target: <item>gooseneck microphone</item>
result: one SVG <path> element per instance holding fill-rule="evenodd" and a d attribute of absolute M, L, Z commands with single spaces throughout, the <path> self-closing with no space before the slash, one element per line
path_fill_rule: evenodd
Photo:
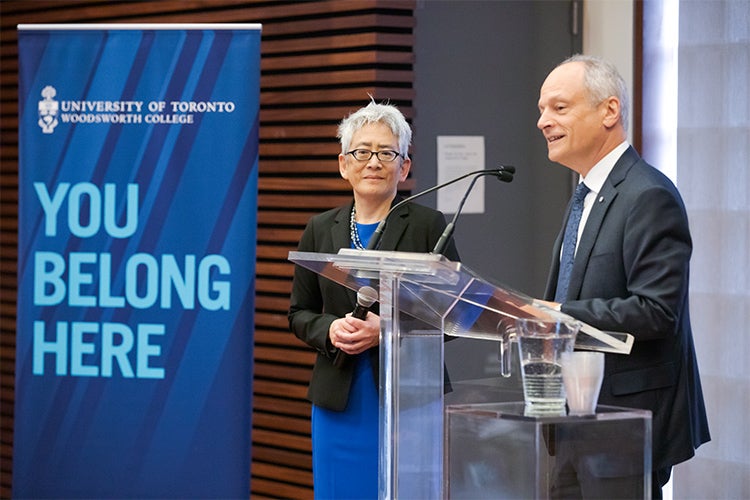
<path fill-rule="evenodd" d="M 373 288 L 369 286 L 362 286 L 357 293 L 357 302 L 355 307 L 350 316 L 364 321 L 371 306 L 378 300 L 378 292 Z M 348 356 L 345 352 L 339 349 L 333 361 L 334 366 L 341 367 L 345 362 Z"/>
<path fill-rule="evenodd" d="M 433 249 L 432 254 L 442 254 L 443 251 L 454 231 L 457 220 L 470 193 L 478 179 L 485 175 L 496 175 L 501 180 L 505 182 L 511 182 L 513 179 L 513 175 L 515 172 L 515 167 L 509 166 L 499 174 L 493 171 L 489 171 L 488 173 L 476 175 L 472 180 L 469 186 L 461 200 L 452 220 L 446 227 Z"/>
<path fill-rule="evenodd" d="M 495 176 L 500 180 L 504 182 L 512 182 L 515 171 L 515 167 L 511 166 L 501 166 L 495 169 L 485 169 L 473 171 L 465 174 L 446 182 L 432 187 L 428 189 L 406 198 L 393 206 L 388 212 L 384 218 L 378 225 L 370 239 L 367 250 L 374 250 L 378 247 L 388 219 L 391 214 L 397 209 L 415 199 L 440 189 L 471 176 L 479 177 L 489 175 Z"/>

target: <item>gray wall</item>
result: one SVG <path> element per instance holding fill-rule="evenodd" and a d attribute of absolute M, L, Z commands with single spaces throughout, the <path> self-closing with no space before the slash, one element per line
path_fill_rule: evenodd
<path fill-rule="evenodd" d="M 580 50 L 580 36 L 571 35 L 571 1 L 474 1 L 424 0 L 417 3 L 416 14 L 416 106 L 412 170 L 418 192 L 437 183 L 436 137 L 440 135 L 480 135 L 485 137 L 486 169 L 507 163 L 517 167 L 515 179 L 510 185 L 485 177 L 485 214 L 461 214 L 454 235 L 464 264 L 484 277 L 536 297 L 543 293 L 553 241 L 560 226 L 565 205 L 571 193 L 571 175 L 569 170 L 547 160 L 545 142 L 536 126 L 539 87 L 550 70 L 561 60 Z M 493 375 L 497 369 L 495 345 L 461 339 L 446 345 L 446 362 L 454 379 Z M 427 195 L 420 203 L 435 207 L 437 195 Z"/>

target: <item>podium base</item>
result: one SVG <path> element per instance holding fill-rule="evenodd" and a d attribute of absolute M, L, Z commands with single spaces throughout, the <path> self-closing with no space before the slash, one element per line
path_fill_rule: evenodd
<path fill-rule="evenodd" d="M 596 414 L 587 416 L 525 416 L 523 402 L 456 405 L 446 406 L 446 498 L 484 498 L 651 498 L 651 412 L 616 407 L 598 406 Z"/>

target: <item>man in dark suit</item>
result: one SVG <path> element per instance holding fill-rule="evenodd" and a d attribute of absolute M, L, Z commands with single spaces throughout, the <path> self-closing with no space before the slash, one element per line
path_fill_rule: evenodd
<path fill-rule="evenodd" d="M 636 340 L 629 355 L 606 354 L 605 375 L 599 398 L 600 404 L 646 409 L 653 413 L 653 469 L 652 484 L 654 498 L 661 498 L 661 487 L 668 482 L 672 466 L 692 457 L 696 448 L 710 439 L 691 329 L 688 303 L 689 267 L 692 245 L 686 212 L 680 195 L 670 180 L 643 160 L 627 142 L 627 91 L 623 80 L 612 65 L 598 58 L 575 56 L 562 63 L 549 74 L 540 91 L 538 127 L 547 141 L 549 159 L 567 167 L 579 174 L 579 182 L 586 185 L 580 225 L 567 231 L 572 237 L 572 266 L 565 273 L 564 228 L 555 242 L 545 297 L 557 309 L 602 330 L 630 332 Z"/>

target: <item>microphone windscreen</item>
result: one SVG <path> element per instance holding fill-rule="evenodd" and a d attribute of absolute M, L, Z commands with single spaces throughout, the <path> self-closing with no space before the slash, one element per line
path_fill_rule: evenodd
<path fill-rule="evenodd" d="M 373 288 L 369 286 L 362 286 L 357 293 L 357 303 L 362 306 L 369 308 L 378 298 L 378 292 Z"/>

